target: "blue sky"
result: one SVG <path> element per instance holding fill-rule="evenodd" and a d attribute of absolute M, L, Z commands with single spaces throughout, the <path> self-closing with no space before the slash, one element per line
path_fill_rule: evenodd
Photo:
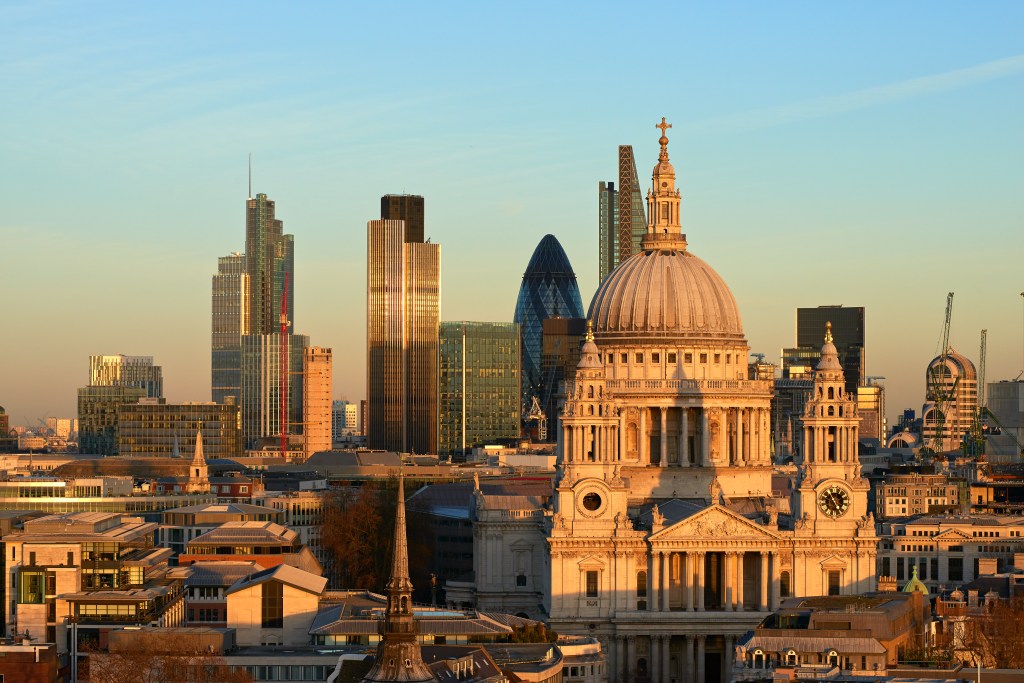
<path fill-rule="evenodd" d="M 683 219 L 691 250 L 720 271 L 738 299 L 751 349 L 773 358 L 794 339 L 794 308 L 836 303 L 867 306 L 868 374 L 887 377 L 889 415 L 922 402 L 924 367 L 937 350 L 946 292 L 955 291 L 952 344 L 976 360 L 980 328 L 989 329 L 988 377 L 1013 378 L 1024 367 L 1024 224 L 1024 106 L 1024 4 L 917 2 L 685 3 L 632 9 L 623 3 L 112 3 L 7 2 L 0 8 L 0 289 L 5 295 L 0 340 L 0 400 L 14 420 L 74 413 L 76 388 L 86 382 L 89 353 L 151 354 L 163 367 L 170 400 L 209 400 L 209 284 L 218 256 L 243 248 L 247 154 L 254 158 L 254 190 L 269 194 L 296 241 L 296 330 L 335 350 L 335 395 L 356 399 L 364 395 L 365 224 L 379 212 L 379 195 L 401 191 L 426 195 L 427 233 L 442 246 L 443 319 L 511 320 L 521 274 L 537 242 L 549 231 L 560 239 L 576 269 L 586 304 L 597 286 L 597 182 L 616 178 L 616 145 L 634 144 L 643 184 L 655 160 L 660 116 L 672 123 L 670 150 L 684 197 Z"/>

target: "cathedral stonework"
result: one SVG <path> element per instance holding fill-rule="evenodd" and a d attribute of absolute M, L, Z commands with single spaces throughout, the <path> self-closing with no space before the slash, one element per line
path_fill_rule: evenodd
<path fill-rule="evenodd" d="M 773 500 L 769 425 L 772 381 L 747 379 L 748 349 L 737 304 L 725 282 L 708 264 L 691 253 L 680 223 L 680 195 L 668 154 L 667 123 L 662 119 L 659 157 L 648 198 L 649 223 L 642 250 L 619 265 L 603 282 L 590 305 L 588 332 L 575 377 L 566 384 L 566 400 L 558 428 L 556 478 L 550 513 L 533 531 L 546 542 L 549 562 L 536 595 L 545 601 L 541 614 L 558 633 L 598 636 L 609 655 L 612 681 L 728 681 L 736 639 L 755 626 L 787 596 L 854 594 L 873 590 L 877 537 L 867 509 L 868 483 L 861 477 L 857 448 L 858 419 L 854 398 L 844 393 L 844 378 L 828 331 L 803 422 L 804 448 L 798 459 L 799 481 L 789 502 Z M 515 593 L 513 578 L 506 578 L 506 595 L 477 593 L 478 605 L 494 609 Z M 525 521 L 516 537 L 520 544 L 529 525 Z M 509 564 L 493 557 L 479 562 Z"/>

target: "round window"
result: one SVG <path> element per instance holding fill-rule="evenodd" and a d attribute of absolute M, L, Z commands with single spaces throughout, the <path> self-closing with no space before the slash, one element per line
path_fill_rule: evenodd
<path fill-rule="evenodd" d="M 596 493 L 593 492 L 585 494 L 582 501 L 584 508 L 590 511 L 595 511 L 602 505 L 602 498 Z"/>

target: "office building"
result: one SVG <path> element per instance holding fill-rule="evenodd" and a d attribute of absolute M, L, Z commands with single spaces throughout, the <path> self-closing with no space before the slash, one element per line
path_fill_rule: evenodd
<path fill-rule="evenodd" d="M 409 229 L 405 220 L 380 219 L 367 222 L 367 365 L 368 418 L 364 426 L 369 448 L 418 453 L 435 453 L 437 448 L 437 354 L 440 317 L 440 245 L 421 241 L 417 221 L 422 222 L 422 198 L 388 196 L 382 199 L 382 209 L 409 217 Z"/>
<path fill-rule="evenodd" d="M 90 367 L 90 386 L 117 387 L 138 387 L 145 390 L 145 396 L 152 398 L 163 397 L 163 387 L 162 368 L 153 364 L 153 358 L 149 356 L 127 356 L 119 354 L 117 355 L 95 355 L 89 357 Z"/>
<path fill-rule="evenodd" d="M 1011 462 L 1021 455 L 1024 442 L 1024 380 L 1005 380 L 987 384 L 987 399 L 986 403 L 989 428 L 987 437 L 986 454 L 1000 461 Z"/>
<path fill-rule="evenodd" d="M 243 442 L 247 451 L 278 447 L 280 434 L 299 434 L 303 423 L 302 408 L 304 350 L 309 346 L 308 336 L 286 334 L 283 345 L 280 333 L 270 334 L 255 334 L 243 336 L 242 357 L 241 409 Z M 283 425 L 281 391 L 285 392 Z"/>
<path fill-rule="evenodd" d="M 618 194 L 613 181 L 605 182 L 600 180 L 598 188 L 599 255 L 599 283 L 617 266 L 619 253 L 618 230 Z"/>
<path fill-rule="evenodd" d="M 342 400 L 333 402 L 332 411 L 332 442 L 340 442 L 346 437 L 360 435 L 360 404 Z"/>
<path fill-rule="evenodd" d="M 846 380 L 846 392 L 855 395 L 857 387 L 866 383 L 865 368 L 865 307 L 845 307 L 841 305 L 828 305 L 811 308 L 796 308 L 796 347 L 782 350 L 783 378 L 801 379 L 808 376 L 818 361 L 820 348 L 820 332 L 827 323 L 831 323 L 834 343 L 838 351 Z"/>
<path fill-rule="evenodd" d="M 212 276 L 211 379 L 212 401 L 224 404 L 228 396 L 241 397 L 241 338 L 250 333 L 250 318 L 249 314 L 250 298 L 249 281 L 244 254 L 235 253 L 218 258 L 218 273 Z"/>
<path fill-rule="evenodd" d="M 332 441 L 332 349 L 315 346 L 304 349 L 303 371 L 303 418 L 304 454 L 306 458 L 316 452 L 330 450 Z"/>
<path fill-rule="evenodd" d="M 79 451 L 85 454 L 118 455 L 118 411 L 122 406 L 136 403 L 142 398 L 147 396 L 146 389 L 135 386 L 90 386 L 78 388 Z"/>
<path fill-rule="evenodd" d="M 283 233 L 283 222 L 275 217 L 275 202 L 269 200 L 266 194 L 260 193 L 246 202 L 246 246 L 244 262 L 248 277 L 249 295 L 250 333 L 255 334 L 267 334 L 279 331 L 282 300 L 287 280 L 287 295 L 286 299 L 288 328 L 294 330 L 294 236 Z"/>
<path fill-rule="evenodd" d="M 467 450 L 475 446 L 518 439 L 520 420 L 520 347 L 519 326 L 514 323 L 461 322 L 441 322 L 439 338 L 439 455 L 463 461 Z"/>
<path fill-rule="evenodd" d="M 554 441 L 559 411 L 559 400 L 564 382 L 572 377 L 580 356 L 580 351 L 586 332 L 586 320 L 582 318 L 570 318 L 556 317 L 544 320 L 542 326 L 541 382 L 538 401 L 545 418 L 546 438 L 536 435 L 539 441 Z"/>
<path fill-rule="evenodd" d="M 198 430 L 202 430 L 203 447 L 206 458 L 235 458 L 243 455 L 240 408 L 235 403 L 191 402 L 171 405 L 159 399 L 142 399 L 137 403 L 118 406 L 117 437 L 119 455 L 135 457 L 186 457 L 195 451 Z"/>
<path fill-rule="evenodd" d="M 973 361 L 949 347 L 945 354 L 935 357 L 926 369 L 925 384 L 926 400 L 922 408 L 922 442 L 925 447 L 937 452 L 947 452 L 960 449 L 963 437 L 973 426 L 977 414 L 978 402 L 977 374 Z"/>
<path fill-rule="evenodd" d="M 946 474 L 928 474 L 915 473 L 889 475 L 876 484 L 876 514 L 879 519 L 905 518 L 925 514 L 968 514 L 970 510 L 970 497 L 966 480 Z"/>
<path fill-rule="evenodd" d="M 613 181 L 599 182 L 598 193 L 599 240 L 599 278 L 601 282 L 622 262 L 640 251 L 642 238 L 648 227 L 633 152 L 632 145 L 619 145 L 618 150 L 618 191 Z"/>
<path fill-rule="evenodd" d="M 885 387 L 873 381 L 869 384 L 858 386 L 856 390 L 858 412 L 861 418 L 860 434 L 861 438 L 877 440 L 881 444 L 885 443 L 887 433 L 885 413 Z"/>
<path fill-rule="evenodd" d="M 584 318 L 582 302 L 576 278 L 565 252 L 556 238 L 549 234 L 542 239 L 533 253 L 524 273 L 515 308 L 514 321 L 521 326 L 522 407 L 524 411 L 529 408 L 534 397 L 541 399 L 543 379 L 541 372 L 543 321 L 551 317 Z"/>
<path fill-rule="evenodd" d="M 405 234 L 404 241 L 408 243 L 423 243 L 425 238 L 425 224 L 424 197 L 416 195 L 386 195 L 381 198 L 381 210 L 380 219 L 385 220 L 396 220 L 403 221 L 405 228 Z"/>

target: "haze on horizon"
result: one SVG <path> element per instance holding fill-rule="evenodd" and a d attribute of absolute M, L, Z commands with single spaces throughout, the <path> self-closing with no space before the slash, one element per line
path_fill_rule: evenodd
<path fill-rule="evenodd" d="M 885 376 L 889 422 L 905 408 L 921 409 L 925 366 L 936 353 L 947 291 L 955 291 L 952 345 L 977 362 L 979 331 L 988 328 L 988 380 L 1012 379 L 1024 371 L 1024 206 L 1024 48 L 1021 3 L 876 3 L 683 5 L 631 12 L 622 5 L 326 4 L 294 8 L 268 3 L 143 5 L 15 2 L 0 6 L 0 83 L 7 105 L 0 114 L 0 289 L 4 294 L 0 363 L 0 401 L 16 424 L 76 413 L 76 389 L 87 382 L 88 354 L 152 355 L 162 367 L 169 401 L 209 401 L 210 281 L 218 256 L 243 249 L 248 153 L 254 154 L 254 192 L 268 193 L 296 246 L 296 329 L 315 344 L 334 348 L 335 396 L 359 399 L 365 395 L 365 223 L 378 215 L 381 194 L 405 192 L 425 195 L 427 234 L 442 245 L 442 320 L 511 320 L 522 272 L 542 235 L 555 233 L 570 257 L 586 305 L 597 287 L 597 182 L 616 179 L 616 145 L 633 144 L 643 186 L 656 159 L 659 118 L 672 122 L 669 149 L 683 195 L 683 221 L 691 249 L 721 274 L 738 300 L 750 348 L 777 362 L 780 348 L 793 344 L 795 307 L 834 304 L 867 307 L 867 375 Z"/>

